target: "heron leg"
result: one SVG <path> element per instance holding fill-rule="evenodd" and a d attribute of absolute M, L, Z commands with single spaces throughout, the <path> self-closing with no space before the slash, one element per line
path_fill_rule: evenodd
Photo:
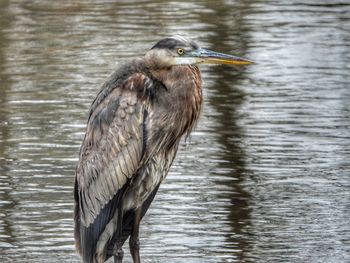
<path fill-rule="evenodd" d="M 116 242 L 114 248 L 114 262 L 117 263 L 122 263 L 123 258 L 124 254 L 122 247 L 123 243 L 122 242 L 122 229 L 123 223 L 122 225 L 123 219 L 123 210 L 121 206 L 120 207 L 117 213 L 118 213 L 117 217 L 118 217 L 117 227 L 116 236 Z"/>
<path fill-rule="evenodd" d="M 134 263 L 140 263 L 140 256 L 139 251 L 140 247 L 139 236 L 139 229 L 141 218 L 142 211 L 142 207 L 136 208 L 133 222 L 132 231 L 129 240 L 130 253 L 131 253 L 133 260 Z"/>

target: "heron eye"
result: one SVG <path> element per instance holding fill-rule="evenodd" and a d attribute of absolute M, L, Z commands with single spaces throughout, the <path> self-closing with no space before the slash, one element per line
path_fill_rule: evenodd
<path fill-rule="evenodd" d="M 183 55 L 184 53 L 184 49 L 180 48 L 179 49 L 178 47 L 177 52 L 179 55 Z"/>

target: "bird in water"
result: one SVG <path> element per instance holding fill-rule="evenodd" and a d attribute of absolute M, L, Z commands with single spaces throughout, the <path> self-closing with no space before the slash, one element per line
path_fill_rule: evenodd
<path fill-rule="evenodd" d="M 92 104 L 90 109 L 85 136 L 81 146 L 76 172 L 74 191 L 75 205 L 74 217 L 75 225 L 75 241 L 77 250 L 85 263 L 101 263 L 113 256 L 116 263 L 121 263 L 123 259 L 122 245 L 129 238 L 130 252 L 134 263 L 140 263 L 139 246 L 139 225 L 155 196 L 161 183 L 166 176 L 175 157 L 181 138 L 189 134 L 196 124 L 202 108 L 202 82 L 198 65 L 203 63 L 216 64 L 246 65 L 251 63 L 249 60 L 200 48 L 196 43 L 179 35 L 159 40 L 145 55 L 119 67 L 104 84 Z"/>

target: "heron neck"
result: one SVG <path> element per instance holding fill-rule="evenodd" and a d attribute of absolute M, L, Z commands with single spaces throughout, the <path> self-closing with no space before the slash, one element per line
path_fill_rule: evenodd
<path fill-rule="evenodd" d="M 189 134 L 192 129 L 195 125 L 201 111 L 202 103 L 202 82 L 200 72 L 197 66 L 193 65 L 180 65 L 176 66 L 173 66 L 167 69 L 155 70 L 151 70 L 151 73 L 154 78 L 161 82 L 166 89 L 165 95 L 164 93 L 158 98 L 166 109 L 167 111 L 167 117 L 172 118 L 172 123 L 176 124 L 178 136 L 182 136 L 185 133 Z"/>

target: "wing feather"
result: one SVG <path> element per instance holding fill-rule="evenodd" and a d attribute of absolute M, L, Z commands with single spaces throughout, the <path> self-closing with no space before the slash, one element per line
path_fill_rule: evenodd
<path fill-rule="evenodd" d="M 135 88 L 134 82 L 141 85 L 149 81 L 147 77 L 139 73 L 129 77 L 122 86 L 111 91 L 109 95 L 104 97 L 99 105 L 94 105 L 95 109 L 91 111 L 86 134 L 81 148 L 80 157 L 76 172 L 77 181 L 78 201 L 81 223 L 86 227 L 92 224 L 103 208 L 138 170 L 142 156 L 144 139 L 143 138 L 143 123 L 144 113 L 147 105 L 145 100 L 139 98 L 137 92 L 141 88 Z"/>

